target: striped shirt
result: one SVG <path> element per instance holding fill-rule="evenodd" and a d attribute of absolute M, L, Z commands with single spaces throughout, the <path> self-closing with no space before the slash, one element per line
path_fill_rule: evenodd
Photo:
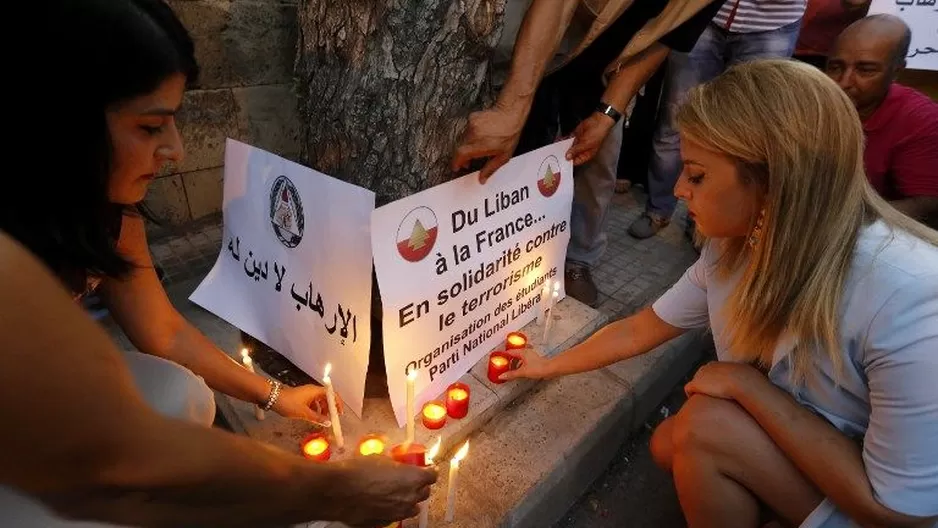
<path fill-rule="evenodd" d="M 774 30 L 797 21 L 801 19 L 806 9 L 806 0 L 726 0 L 718 13 L 714 18 L 713 23 L 726 30 L 735 33 L 749 33 Z"/>

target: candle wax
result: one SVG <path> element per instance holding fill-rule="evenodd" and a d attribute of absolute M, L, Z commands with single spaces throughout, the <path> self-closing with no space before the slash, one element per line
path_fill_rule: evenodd
<path fill-rule="evenodd" d="M 504 357 L 500 356 L 496 356 L 491 359 L 493 365 L 500 368 L 505 367 L 509 364 L 508 360 Z"/>
<path fill-rule="evenodd" d="M 449 394 L 450 398 L 456 401 L 460 401 L 464 400 L 468 398 L 468 393 L 463 389 L 459 388 L 455 388 L 450 390 Z"/>

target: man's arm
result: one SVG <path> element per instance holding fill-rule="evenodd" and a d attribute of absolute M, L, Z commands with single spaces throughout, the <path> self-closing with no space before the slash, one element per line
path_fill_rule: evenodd
<path fill-rule="evenodd" d="M 510 72 L 493 108 L 470 115 L 464 137 L 456 150 L 452 163 L 453 171 L 467 167 L 472 160 L 485 157 L 490 157 L 481 170 L 480 178 L 483 182 L 513 155 L 532 104 L 534 96 L 547 67 L 571 21 L 580 0 L 533 0 L 526 13 L 515 43 Z"/>
<path fill-rule="evenodd" d="M 619 67 L 612 76 L 602 97 L 602 101 L 624 114 L 629 102 L 634 98 L 638 91 L 655 73 L 670 51 L 685 53 L 690 52 L 722 5 L 721 1 L 714 0 L 648 48 Z M 585 163 L 594 157 L 614 124 L 611 118 L 599 113 L 594 113 L 578 125 L 573 134 L 577 139 L 566 156 L 577 165 Z"/>
<path fill-rule="evenodd" d="M 73 303 L 62 286 L 25 250 L 0 231 L 0 403 L 0 421 L 17 434 L 0 434 L 0 483 L 38 498 L 64 516 L 142 526 L 216 525 L 245 526 L 293 523 L 316 519 L 339 520 L 353 524 L 404 518 L 416 513 L 416 502 L 427 497 L 434 472 L 378 460 L 319 464 L 231 434 L 161 417 L 143 403 L 119 354 L 102 329 Z"/>
<path fill-rule="evenodd" d="M 628 61 L 612 78 L 603 94 L 602 101 L 624 114 L 628 104 L 641 88 L 654 74 L 668 55 L 669 49 L 657 41 L 648 48 Z M 611 129 L 616 124 L 611 117 L 595 111 L 579 124 L 572 134 L 576 139 L 567 154 L 567 159 L 572 160 L 575 165 L 581 165 L 594 157 Z"/>
<path fill-rule="evenodd" d="M 935 228 L 938 221 L 938 147 L 938 104 L 927 102 L 907 111 L 916 119 L 906 119 L 907 123 L 911 121 L 913 128 L 906 130 L 906 136 L 895 146 L 891 156 L 890 177 L 899 196 L 906 197 L 890 203 L 905 214 Z"/>

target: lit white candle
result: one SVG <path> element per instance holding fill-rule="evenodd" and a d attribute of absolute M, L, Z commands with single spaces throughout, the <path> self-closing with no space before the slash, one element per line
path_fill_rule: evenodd
<path fill-rule="evenodd" d="M 252 359 L 247 348 L 241 349 L 242 363 L 251 373 L 256 373 L 254 368 Z M 264 412 L 259 405 L 255 405 L 255 416 L 257 420 L 264 420 L 265 416 Z"/>
<path fill-rule="evenodd" d="M 412 369 L 407 373 L 406 380 L 406 437 L 405 444 L 410 446 L 415 440 L 415 382 L 417 377 L 417 373 L 416 369 Z"/>
<path fill-rule="evenodd" d="M 543 325 L 547 314 L 550 295 L 551 292 L 550 281 L 546 281 L 542 289 L 539 307 L 537 322 L 538 325 Z"/>
<path fill-rule="evenodd" d="M 327 392 L 327 400 L 330 414 L 330 418 L 337 448 L 342 449 L 344 446 L 344 440 L 342 432 L 341 425 L 337 408 L 335 393 L 330 376 L 331 372 L 331 363 L 328 363 L 325 368 L 323 382 Z"/>
<path fill-rule="evenodd" d="M 544 324 L 543 342 L 545 349 L 549 348 L 549 333 L 551 325 L 552 315 L 553 308 L 557 298 L 559 297 L 559 283 L 557 283 L 555 288 L 550 297 L 550 303 L 545 323 Z"/>
<path fill-rule="evenodd" d="M 419 506 L 418 528 L 428 528 L 429 518 L 429 499 L 420 503 Z M 432 447 L 425 453 L 425 464 L 428 466 L 432 466 L 441 446 L 441 436 Z"/>
<path fill-rule="evenodd" d="M 459 451 L 454 456 L 450 462 L 450 469 L 448 479 L 448 484 L 447 505 L 445 517 L 445 522 L 452 522 L 454 519 L 456 502 L 456 490 L 457 480 L 460 463 L 468 454 L 469 442 L 467 441 Z"/>

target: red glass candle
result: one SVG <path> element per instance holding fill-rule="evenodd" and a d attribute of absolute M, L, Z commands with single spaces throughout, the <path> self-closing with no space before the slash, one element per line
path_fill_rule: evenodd
<path fill-rule="evenodd" d="M 506 351 L 517 350 L 526 348 L 528 343 L 528 339 L 526 335 L 520 331 L 518 332 L 512 332 L 508 334 L 506 341 Z"/>
<path fill-rule="evenodd" d="M 504 352 L 497 351 L 491 353 L 489 357 L 488 368 L 488 379 L 493 383 L 500 384 L 505 382 L 501 380 L 500 381 L 499 376 L 507 371 L 511 370 L 511 364 L 512 356 Z"/>
<path fill-rule="evenodd" d="M 359 454 L 364 456 L 379 455 L 384 455 L 386 448 L 386 443 L 383 437 L 375 434 L 363 436 L 359 443 L 358 448 Z"/>
<path fill-rule="evenodd" d="M 301 444 L 301 450 L 305 458 L 322 462 L 330 460 L 331 455 L 331 450 L 329 442 L 326 436 L 320 433 L 313 433 L 305 438 Z"/>
<path fill-rule="evenodd" d="M 454 383 L 447 388 L 446 395 L 446 408 L 448 416 L 455 419 L 459 419 L 463 418 L 468 414 L 470 395 L 470 389 L 467 385 L 460 383 Z"/>
<path fill-rule="evenodd" d="M 390 452 L 391 458 L 395 461 L 400 463 L 418 466 L 426 466 L 425 458 L 426 454 L 426 449 L 423 445 L 415 443 L 408 444 L 400 444 L 393 447 Z"/>
<path fill-rule="evenodd" d="M 423 424 L 427 429 L 440 429 L 446 424 L 447 412 L 445 406 L 440 402 L 433 401 L 435 402 L 429 402 L 424 405 L 421 415 Z"/>

